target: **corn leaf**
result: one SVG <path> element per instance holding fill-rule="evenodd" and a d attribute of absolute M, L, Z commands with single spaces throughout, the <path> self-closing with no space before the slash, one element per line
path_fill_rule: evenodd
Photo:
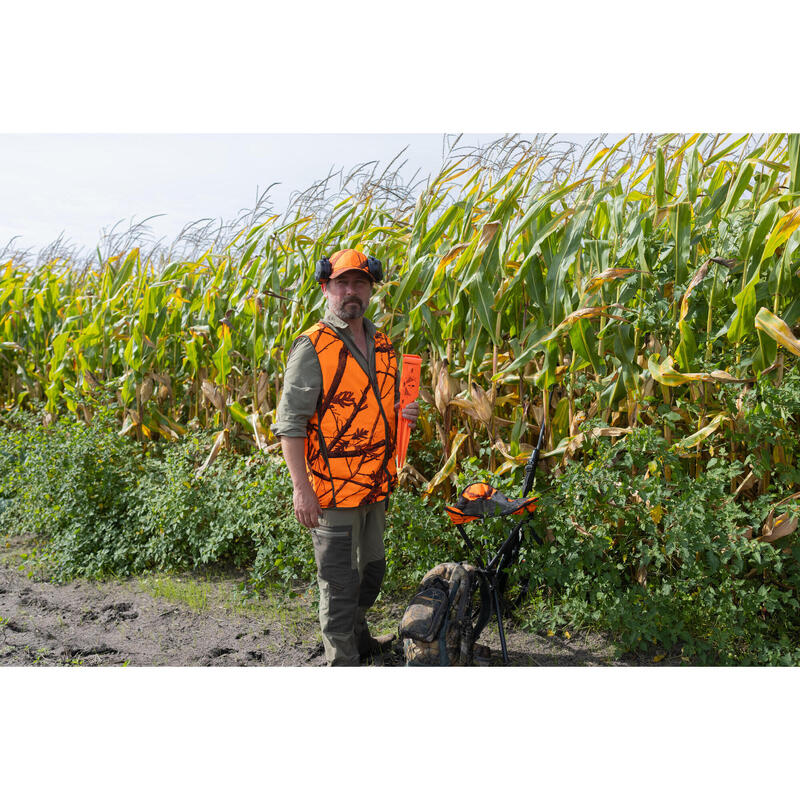
<path fill-rule="evenodd" d="M 755 318 L 755 327 L 759 330 L 763 332 L 795 355 L 800 356 L 800 342 L 792 333 L 788 325 L 779 317 L 775 315 L 767 309 L 762 307 L 759 311 Z"/>
<path fill-rule="evenodd" d="M 226 428 L 219 431 L 214 441 L 208 456 L 201 466 L 196 471 L 195 475 L 201 475 L 213 463 L 228 440 L 229 432 L 227 428 Z"/>
<path fill-rule="evenodd" d="M 714 417 L 710 423 L 691 435 L 682 439 L 674 444 L 672 449 L 678 451 L 686 451 L 693 448 L 702 441 L 706 439 L 717 430 L 722 422 L 730 418 L 728 414 L 724 413 L 719 413 Z"/>
<path fill-rule="evenodd" d="M 761 259 L 762 262 L 774 254 L 778 247 L 782 246 L 788 239 L 794 231 L 800 227 L 800 205 L 792 209 L 779 220 L 772 231 L 766 244 Z"/>
<path fill-rule="evenodd" d="M 759 280 L 759 271 L 757 268 L 750 279 L 741 291 L 735 295 L 734 300 L 736 307 L 736 311 L 727 333 L 728 340 L 735 343 L 741 341 L 746 335 L 752 331 L 756 313 L 756 285 Z"/>
<path fill-rule="evenodd" d="M 466 438 L 466 434 L 462 432 L 458 432 L 455 436 L 451 445 L 450 456 L 444 465 L 429 482 L 422 492 L 423 495 L 430 495 L 436 487 L 449 478 L 456 469 L 458 462 L 458 455 L 459 449 Z"/>

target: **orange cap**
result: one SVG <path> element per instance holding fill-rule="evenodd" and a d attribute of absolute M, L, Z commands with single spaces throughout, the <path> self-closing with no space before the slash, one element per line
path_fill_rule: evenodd
<path fill-rule="evenodd" d="M 371 281 L 374 280 L 368 266 L 368 257 L 359 251 L 352 249 L 336 251 L 329 259 L 332 269 L 330 278 L 333 278 L 347 271 L 354 270 L 359 270 L 365 272 Z"/>

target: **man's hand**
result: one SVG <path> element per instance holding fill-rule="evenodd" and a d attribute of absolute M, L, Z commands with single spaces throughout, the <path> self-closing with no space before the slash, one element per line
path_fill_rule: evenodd
<path fill-rule="evenodd" d="M 322 509 L 318 499 L 309 485 L 301 489 L 295 489 L 293 493 L 293 504 L 296 518 L 300 524 L 308 528 L 313 528 L 317 526 Z"/>
<path fill-rule="evenodd" d="M 411 431 L 415 428 L 419 413 L 419 405 L 417 401 L 413 401 L 405 406 L 402 413 L 402 417 L 408 421 Z M 399 407 L 399 404 L 396 405 L 396 411 Z"/>
<path fill-rule="evenodd" d="M 308 528 L 316 527 L 322 510 L 319 502 L 308 479 L 306 471 L 305 452 L 305 442 L 304 438 L 281 437 L 281 444 L 284 456 L 291 476 L 294 489 L 293 494 L 293 504 L 296 518 L 300 524 Z"/>

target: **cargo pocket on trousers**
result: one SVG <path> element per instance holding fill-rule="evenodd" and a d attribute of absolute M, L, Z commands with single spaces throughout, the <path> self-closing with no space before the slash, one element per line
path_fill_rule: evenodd
<path fill-rule="evenodd" d="M 332 633 L 347 633 L 352 631 L 359 590 L 359 571 L 353 567 L 351 527 L 341 527 L 320 527 L 312 530 L 312 536 L 320 581 L 321 607 L 323 595 L 327 596 L 327 609 L 324 614 L 321 609 L 321 620 L 323 632 Z"/>
<path fill-rule="evenodd" d="M 352 526 L 322 526 L 312 530 L 312 539 L 319 576 L 330 584 L 332 593 L 339 594 L 347 588 L 353 581 L 353 573 L 355 573 L 355 582 L 358 583 L 358 574 L 352 565 Z"/>

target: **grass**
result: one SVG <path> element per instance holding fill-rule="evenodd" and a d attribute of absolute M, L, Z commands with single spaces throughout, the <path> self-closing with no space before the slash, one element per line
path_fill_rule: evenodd
<path fill-rule="evenodd" d="M 278 626 L 287 638 L 299 639 L 312 637 L 321 642 L 317 623 L 318 615 L 318 589 L 316 584 L 299 584 L 287 592 L 285 587 L 275 584 L 267 587 L 259 593 L 253 592 L 239 576 L 217 571 L 203 573 L 151 574 L 137 580 L 140 588 L 153 597 L 160 598 L 185 606 L 197 613 L 206 613 L 217 609 L 261 621 L 267 626 Z M 371 633 L 376 636 L 397 632 L 398 623 L 403 610 L 399 598 L 388 597 L 379 599 L 369 613 L 368 618 Z"/>
<path fill-rule="evenodd" d="M 208 608 L 209 587 L 206 582 L 167 575 L 158 575 L 154 576 L 147 576 L 139 581 L 140 587 L 154 598 L 163 598 L 186 606 L 198 613 L 204 611 Z"/>
<path fill-rule="evenodd" d="M 139 579 L 138 584 L 142 590 L 156 598 L 161 598 L 185 606 L 198 613 L 220 610 L 262 622 L 268 628 L 277 626 L 287 638 L 308 638 L 316 627 L 318 597 L 316 586 L 300 585 L 289 591 L 278 585 L 268 587 L 260 593 L 253 592 L 238 573 L 233 574 L 222 571 L 211 571 L 206 573 L 151 574 Z"/>

